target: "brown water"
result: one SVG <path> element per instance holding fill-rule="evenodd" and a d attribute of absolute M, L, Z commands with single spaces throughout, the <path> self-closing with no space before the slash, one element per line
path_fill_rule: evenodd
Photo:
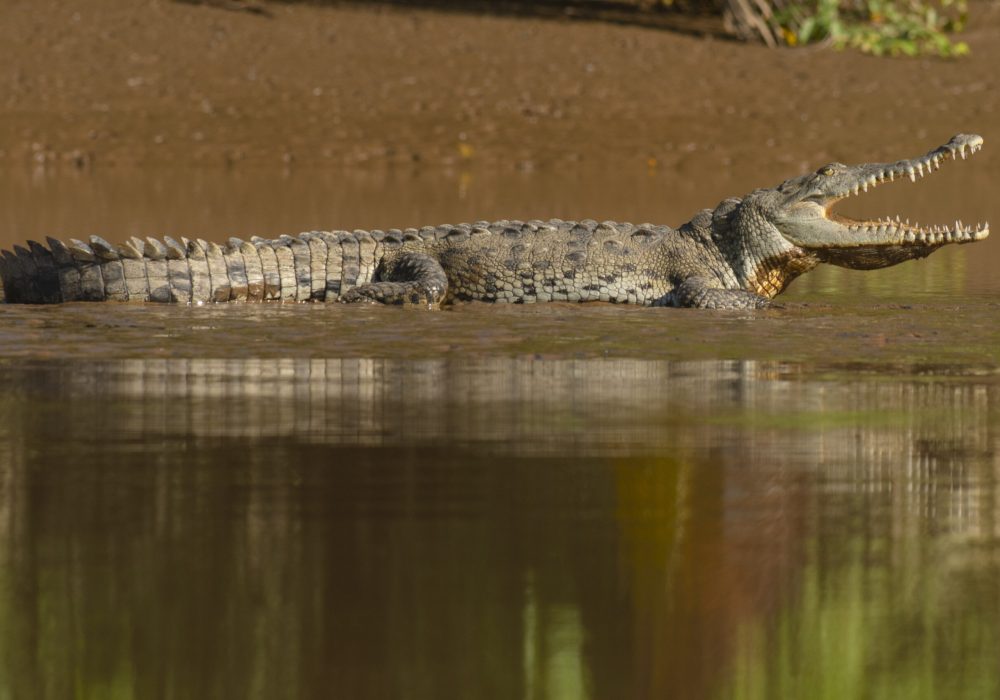
<path fill-rule="evenodd" d="M 353 698 L 985 698 L 1000 694 L 1000 286 L 995 239 L 880 272 L 816 271 L 796 282 L 781 309 L 745 313 L 554 304 L 523 308 L 470 304 L 439 312 L 312 305 L 181 307 L 80 304 L 50 307 L 0 306 L 0 698 L 348 697 Z M 372 174 L 347 180 L 299 170 L 280 176 L 175 170 L 154 175 L 119 173 L 0 180 L 0 245 L 44 234 L 161 234 L 268 235 L 320 227 L 390 226 L 509 216 L 562 216 L 681 222 L 697 207 L 791 174 L 692 188 L 661 173 Z M 990 178 L 976 184 L 940 173 L 938 185 L 896 202 L 894 191 L 870 206 L 932 221 L 993 219 Z"/>

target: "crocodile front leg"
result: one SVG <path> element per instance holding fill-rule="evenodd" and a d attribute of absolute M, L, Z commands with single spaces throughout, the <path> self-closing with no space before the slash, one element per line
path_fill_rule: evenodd
<path fill-rule="evenodd" d="M 343 294 L 340 300 L 345 303 L 357 303 L 362 302 L 398 305 L 425 305 L 429 307 L 437 306 L 444 300 L 448 286 L 448 280 L 444 270 L 438 261 L 432 257 L 421 253 L 406 253 L 390 263 L 384 263 L 378 274 L 379 280 L 356 287 Z"/>
<path fill-rule="evenodd" d="M 683 307 L 717 309 L 738 309 L 763 308 L 770 305 L 770 300 L 757 294 L 743 290 L 734 290 L 721 288 L 716 281 L 703 277 L 691 277 L 675 288 L 668 296 L 667 305 L 678 307 Z"/>

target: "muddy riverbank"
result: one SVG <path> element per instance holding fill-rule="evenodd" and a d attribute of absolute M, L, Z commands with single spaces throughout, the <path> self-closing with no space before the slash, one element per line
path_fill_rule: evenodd
<path fill-rule="evenodd" d="M 453 13 L 372 5 L 316 6 L 269 3 L 270 17 L 170 1 L 81 0 L 70 6 L 51 0 L 12 0 L 0 12 L 0 167 L 92 168 L 116 164 L 178 164 L 294 166 L 322 165 L 337 169 L 445 166 L 535 169 L 591 161 L 664 169 L 702 180 L 724 168 L 751 171 L 763 161 L 785 163 L 792 171 L 831 159 L 891 158 L 965 130 L 990 136 L 1000 121 L 1000 93 L 995 66 L 1000 65 L 1000 4 L 973 2 L 968 42 L 973 56 L 962 60 L 889 60 L 823 50 L 776 50 L 657 29 L 590 22 Z"/>

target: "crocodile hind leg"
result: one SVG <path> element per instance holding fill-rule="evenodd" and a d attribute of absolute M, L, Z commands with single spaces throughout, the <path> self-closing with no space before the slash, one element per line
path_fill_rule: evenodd
<path fill-rule="evenodd" d="M 444 300 L 448 285 L 447 277 L 440 263 L 432 257 L 421 253 L 409 253 L 401 256 L 390 264 L 383 264 L 383 268 L 378 271 L 378 281 L 363 284 L 348 291 L 342 295 L 340 300 L 345 303 L 355 303 L 362 302 L 398 305 L 416 305 L 437 306 Z"/>

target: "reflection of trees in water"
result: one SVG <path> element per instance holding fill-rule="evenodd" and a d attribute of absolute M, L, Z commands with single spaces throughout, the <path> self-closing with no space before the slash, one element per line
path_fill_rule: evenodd
<path fill-rule="evenodd" d="M 594 697 L 639 696 L 651 690 L 686 689 L 688 698 L 710 695 L 727 671 L 776 677 L 768 654 L 754 656 L 754 642 L 790 655 L 816 641 L 811 626 L 831 615 L 844 621 L 837 633 L 860 629 L 869 658 L 888 669 L 907 626 L 934 629 L 938 669 L 976 651 L 948 636 L 956 631 L 974 638 L 997 620 L 992 542 L 996 539 L 997 391 L 993 377 L 835 376 L 825 382 L 792 365 L 739 362 L 546 361 L 489 359 L 477 361 L 144 361 L 0 367 L 0 658 L 5 658 L 0 687 L 17 696 L 65 696 L 77 682 L 91 689 L 129 687 L 139 695 L 177 694 L 310 695 L 333 689 L 352 697 L 551 697 L 583 685 Z M 814 675 L 826 673 L 818 650 L 801 664 Z M 931 652 L 910 650 L 914 674 Z"/>

